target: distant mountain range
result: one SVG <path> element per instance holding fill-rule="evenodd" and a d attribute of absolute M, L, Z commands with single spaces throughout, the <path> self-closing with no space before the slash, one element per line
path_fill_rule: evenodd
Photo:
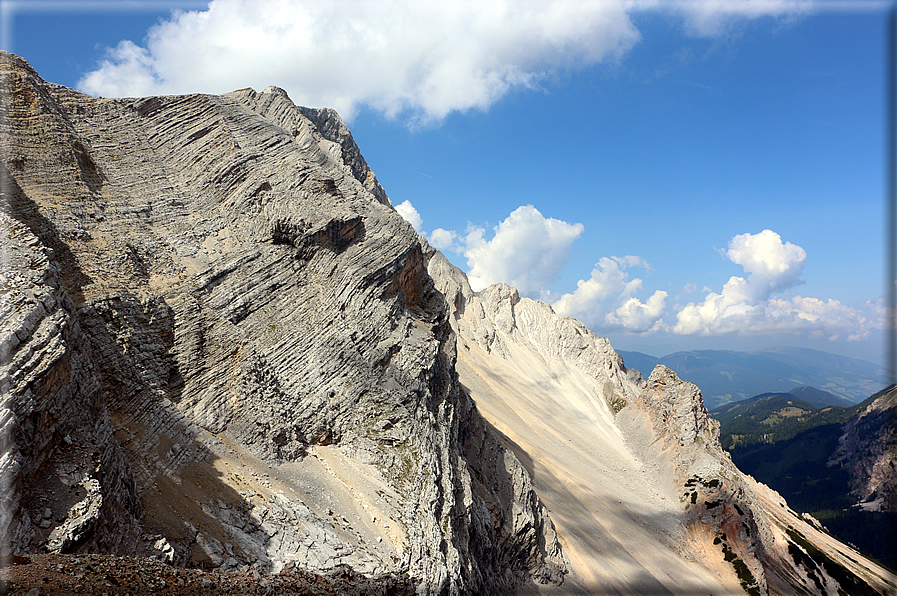
<path fill-rule="evenodd" d="M 760 443 L 767 444 L 787 440 L 806 430 L 827 424 L 843 424 L 870 402 L 869 398 L 860 404 L 853 404 L 826 392 L 810 387 L 801 387 L 790 392 L 761 394 L 748 399 L 719 406 L 710 410 L 710 415 L 721 423 L 720 438 L 723 447 L 730 450 L 739 447 Z M 807 395 L 813 401 L 800 399 L 797 394 Z"/>
<path fill-rule="evenodd" d="M 848 402 L 834 405 L 848 405 L 857 403 L 887 385 L 887 369 L 870 362 L 806 348 L 783 347 L 759 351 L 747 352 L 712 350 L 696 350 L 673 353 L 659 358 L 638 352 L 619 351 L 627 368 L 635 368 L 646 378 L 657 364 L 662 364 L 675 371 L 679 377 L 697 385 L 701 390 L 708 409 L 768 392 L 790 392 L 797 386 L 810 386 L 837 396 Z M 797 397 L 812 404 L 807 395 Z"/>

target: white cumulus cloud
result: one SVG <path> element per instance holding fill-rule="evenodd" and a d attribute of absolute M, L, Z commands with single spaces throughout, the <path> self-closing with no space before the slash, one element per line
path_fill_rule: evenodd
<path fill-rule="evenodd" d="M 801 14 L 806 3 L 799 0 L 715 0 L 669 2 L 657 0 L 552 1 L 532 0 L 377 0 L 320 1 L 316 0 L 211 0 L 205 10 L 178 10 L 148 30 L 143 47 L 124 39 L 79 81 L 78 88 L 86 93 L 109 96 L 136 96 L 193 92 L 220 93 L 248 86 L 260 89 L 273 84 L 284 88 L 299 105 L 333 107 L 348 121 L 362 104 L 391 116 L 403 115 L 413 122 L 438 121 L 453 111 L 487 108 L 512 89 L 533 88 L 553 72 L 568 71 L 622 56 L 641 39 L 629 16 L 632 11 L 662 10 L 685 20 L 691 30 L 703 35 L 717 35 L 734 19 L 750 19 L 766 15 L 777 17 Z"/>
<path fill-rule="evenodd" d="M 788 242 L 783 243 L 780 235 L 767 229 L 757 234 L 743 234 L 735 236 L 730 242 L 726 256 L 733 262 L 742 266 L 750 276 L 741 290 L 751 292 L 756 300 L 768 297 L 772 292 L 784 290 L 802 283 L 799 279 L 806 261 L 806 253 L 803 248 Z"/>
<path fill-rule="evenodd" d="M 446 230 L 442 228 L 437 228 L 432 231 L 428 238 L 431 245 L 435 248 L 442 251 L 463 252 L 464 248 L 463 243 L 460 241 L 458 233 L 452 230 Z"/>
<path fill-rule="evenodd" d="M 712 335 L 734 333 L 759 333 L 788 330 L 809 332 L 815 336 L 835 339 L 845 332 L 851 340 L 865 339 L 874 323 L 863 312 L 832 299 L 826 301 L 811 297 L 794 296 L 790 298 L 775 297 L 778 293 L 801 284 L 800 278 L 807 256 L 803 248 L 781 239 L 780 235 L 770 230 L 765 230 L 757 234 L 741 234 L 732 239 L 725 254 L 731 261 L 742 266 L 748 277 L 732 276 L 724 285 L 721 292 L 709 291 L 702 302 L 691 302 L 679 310 L 672 332 L 684 335 Z"/>
<path fill-rule="evenodd" d="M 395 206 L 395 210 L 407 221 L 412 225 L 416 232 L 423 235 L 422 228 L 423 222 L 419 213 L 409 200 L 405 200 L 405 201 Z"/>
<path fill-rule="evenodd" d="M 578 281 L 575 292 L 564 294 L 551 304 L 558 314 L 579 318 L 595 332 L 624 331 L 643 333 L 661 328 L 667 292 L 658 290 L 644 303 L 632 295 L 642 288 L 642 280 L 638 278 L 629 279 L 627 268 L 632 267 L 649 268 L 648 263 L 642 258 L 633 255 L 602 257 L 593 269 L 589 279 Z"/>
<path fill-rule="evenodd" d="M 607 326 L 612 328 L 616 327 L 628 331 L 642 333 L 659 329 L 662 325 L 662 318 L 665 312 L 665 301 L 668 296 L 667 292 L 658 290 L 644 303 L 634 297 L 627 298 L 618 309 L 606 315 L 605 319 Z"/>
<path fill-rule="evenodd" d="M 503 282 L 516 287 L 522 294 L 537 295 L 545 291 L 558 276 L 558 272 L 566 265 L 573 241 L 580 236 L 584 228 L 580 223 L 572 224 L 553 218 L 546 218 L 531 204 L 516 209 L 494 229 L 494 236 L 487 241 L 484 228 L 476 226 L 470 228 L 464 240 L 466 249 L 464 253 L 469 268 L 468 275 L 472 288 L 477 291 L 497 282 Z"/>
<path fill-rule="evenodd" d="M 78 87 L 88 93 L 111 96 L 196 92 L 221 93 L 249 85 L 259 89 L 275 84 L 286 89 L 293 100 L 302 105 L 334 107 L 348 120 L 362 103 L 392 116 L 408 111 L 419 120 L 438 120 L 452 111 L 487 107 L 511 89 L 532 86 L 551 71 L 591 64 L 624 53 L 640 39 L 622 0 L 604 2 L 515 0 L 459 0 L 453 1 L 399 0 L 324 2 L 308 0 L 213 0 L 203 11 L 177 11 L 148 31 L 145 48 L 126 40 L 110 50 L 95 71 L 85 74 Z"/>

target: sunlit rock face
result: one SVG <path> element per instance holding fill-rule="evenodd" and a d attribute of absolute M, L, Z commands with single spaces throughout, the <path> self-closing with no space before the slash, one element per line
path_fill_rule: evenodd
<path fill-rule="evenodd" d="M 660 367 L 646 380 L 623 363 L 606 338 L 499 283 L 479 292 L 396 213 L 339 116 L 331 110 L 296 107 L 279 87 L 225 94 L 119 99 L 92 98 L 44 81 L 19 57 L 1 54 L 3 231 L 0 356 L 3 504 L 0 526 L 6 552 L 103 553 L 154 558 L 172 565 L 231 571 L 250 565 L 258 574 L 298 567 L 324 573 L 348 566 L 399 593 L 680 593 L 849 592 L 855 580 L 883 593 L 897 585 L 897 578 L 799 518 L 778 495 L 740 473 L 722 451 L 698 389 Z"/>
<path fill-rule="evenodd" d="M 678 378 L 673 371 L 659 365 L 646 381 L 637 371 L 628 369 L 606 340 L 591 333 L 577 320 L 557 316 L 548 305 L 520 297 L 514 289 L 500 283 L 474 293 L 462 273 L 437 252 L 430 252 L 428 270 L 451 307 L 450 321 L 457 334 L 457 368 L 461 384 L 531 472 L 536 492 L 549 509 L 569 570 L 563 586 L 533 586 L 534 593 L 661 593 L 684 594 L 707 593 L 826 593 L 866 589 L 885 594 L 894 589 L 894 575 L 863 557 L 787 507 L 780 495 L 740 473 L 719 443 L 719 424 L 708 416 L 699 388 Z"/>

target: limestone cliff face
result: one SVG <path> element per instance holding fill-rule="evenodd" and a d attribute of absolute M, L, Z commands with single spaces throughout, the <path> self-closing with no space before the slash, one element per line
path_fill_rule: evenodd
<path fill-rule="evenodd" d="M 44 81 L 19 57 L 2 54 L 3 209 L 5 217 L 3 320 L 4 440 L 3 478 L 13 494 L 2 520 L 11 551 L 23 553 L 46 549 L 152 555 L 176 564 L 232 569 L 251 563 L 274 571 L 291 562 L 319 570 L 345 563 L 364 573 L 407 573 L 423 593 L 493 592 L 512 589 L 526 580 L 560 581 L 564 574 L 551 521 L 516 456 L 501 444 L 456 380 L 454 336 L 446 304 L 427 273 L 422 245 L 411 227 L 398 216 L 336 112 L 296 108 L 282 90 L 130 99 L 92 98 Z M 46 516 L 41 496 L 57 501 Z"/>
<path fill-rule="evenodd" d="M 661 367 L 646 380 L 625 365 L 606 338 L 501 284 L 473 293 L 465 278 L 398 216 L 336 112 L 296 107 L 278 87 L 225 94 L 119 99 L 92 98 L 42 80 L 22 59 L 3 52 L 0 56 L 0 163 L 3 284 L 0 290 L 0 421 L 3 548 L 13 552 L 99 552 L 153 557 L 174 565 L 263 572 L 295 566 L 323 572 L 344 565 L 406 593 L 432 594 L 549 593 L 855 593 L 860 585 L 884 594 L 897 588 L 897 578 L 794 514 L 777 494 L 739 473 L 722 451 L 698 390 Z"/>

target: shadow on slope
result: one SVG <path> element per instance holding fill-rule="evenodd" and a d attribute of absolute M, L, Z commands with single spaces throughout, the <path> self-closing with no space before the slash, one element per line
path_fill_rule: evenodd
<path fill-rule="evenodd" d="M 519 594 L 546 594 L 555 595 L 578 594 L 599 596 L 629 594 L 660 595 L 705 595 L 720 588 L 720 584 L 703 585 L 699 582 L 677 582 L 674 588 L 667 587 L 656 578 L 635 555 L 643 559 L 652 557 L 644 555 L 657 547 L 674 552 L 681 550 L 675 538 L 662 529 L 670 525 L 669 514 L 647 510 L 610 496 L 601 499 L 588 496 L 594 494 L 596 488 L 585 483 L 562 479 L 543 463 L 535 459 L 515 441 L 487 422 L 500 441 L 515 454 L 532 478 L 538 494 L 548 508 L 569 565 L 570 558 L 594 557 L 601 567 L 593 570 L 604 579 L 592 580 L 567 575 L 562 586 L 528 584 L 520 590 Z M 629 534 L 634 526 L 644 540 L 634 540 L 628 547 L 619 540 L 615 533 Z M 602 492 L 613 491 L 613 487 L 601 487 Z"/>

